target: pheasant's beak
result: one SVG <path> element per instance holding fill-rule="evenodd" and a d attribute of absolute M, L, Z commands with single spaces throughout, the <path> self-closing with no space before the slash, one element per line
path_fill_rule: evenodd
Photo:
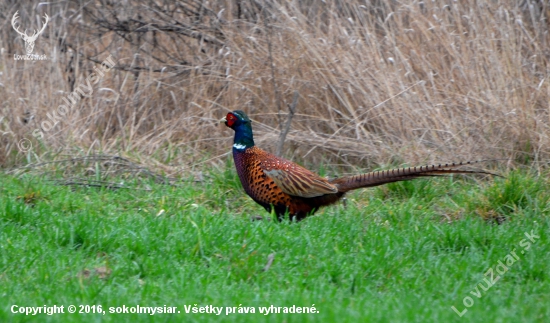
<path fill-rule="evenodd" d="M 226 117 L 224 117 L 218 121 L 221 123 L 226 123 L 227 121 Z"/>

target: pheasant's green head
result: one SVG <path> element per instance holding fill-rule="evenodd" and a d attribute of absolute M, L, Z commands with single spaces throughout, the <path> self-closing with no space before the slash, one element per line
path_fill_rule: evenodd
<path fill-rule="evenodd" d="M 234 143 L 233 148 L 240 151 L 254 146 L 253 136 L 252 132 L 251 121 L 248 117 L 243 111 L 239 110 L 235 110 L 235 111 L 228 113 L 226 117 L 221 120 L 228 127 L 235 131 Z"/>

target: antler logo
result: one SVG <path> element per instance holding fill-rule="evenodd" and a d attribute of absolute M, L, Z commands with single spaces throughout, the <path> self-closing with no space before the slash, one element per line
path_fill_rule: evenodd
<path fill-rule="evenodd" d="M 13 17 L 11 22 L 14 29 L 21 36 L 25 42 L 25 48 L 28 55 L 32 54 L 34 47 L 35 41 L 39 35 L 43 32 L 49 20 L 49 18 L 47 14 L 44 15 L 45 20 L 42 27 L 38 32 L 34 30 L 33 34 L 29 36 L 29 35 L 26 34 L 26 28 L 24 33 L 20 31 L 19 30 L 17 25 L 16 27 L 16 21 L 18 18 L 18 12 L 16 12 Z"/>

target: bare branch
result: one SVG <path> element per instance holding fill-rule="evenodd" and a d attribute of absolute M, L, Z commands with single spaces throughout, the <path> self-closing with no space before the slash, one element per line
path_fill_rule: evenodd
<path fill-rule="evenodd" d="M 275 74 L 275 69 L 273 57 L 272 52 L 272 44 L 270 36 L 272 35 L 273 31 L 272 26 L 268 22 L 267 10 L 262 6 L 262 10 L 265 29 L 266 29 L 266 33 L 268 49 L 268 54 L 271 72 L 271 79 L 273 86 L 274 93 L 276 105 L 277 105 L 278 113 L 279 128 L 283 131 L 283 126 L 281 116 L 281 100 L 280 95 L 277 84 Z M 277 154 L 280 155 L 280 153 Z"/>
<path fill-rule="evenodd" d="M 272 253 L 268 255 L 267 262 L 263 269 L 264 272 L 269 270 L 273 263 L 275 257 L 275 253 Z"/>
<path fill-rule="evenodd" d="M 287 135 L 290 129 L 292 119 L 294 115 L 296 110 L 296 106 L 298 101 L 299 95 L 298 91 L 295 91 L 294 93 L 292 105 L 288 105 L 289 112 L 287 116 L 287 121 L 284 130 L 281 131 L 277 148 L 276 153 L 279 156 L 281 156 L 283 149 L 284 143 Z"/>

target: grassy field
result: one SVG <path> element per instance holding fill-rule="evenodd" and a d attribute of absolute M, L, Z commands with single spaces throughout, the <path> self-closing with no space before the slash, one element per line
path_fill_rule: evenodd
<path fill-rule="evenodd" d="M 347 203 L 330 207 L 300 223 L 249 220 L 250 216 L 267 214 L 243 193 L 234 170 L 211 171 L 202 182 L 183 182 L 176 187 L 145 182 L 123 183 L 129 188 L 115 189 L 56 186 L 46 179 L 0 175 L 0 322 L 53 322 L 110 322 L 132 321 L 202 322 L 219 321 L 254 322 L 544 322 L 550 315 L 550 271 L 548 267 L 550 195 L 547 176 L 535 176 L 523 171 L 506 174 L 506 179 L 445 178 L 393 184 L 348 195 Z M 110 314 L 109 309 L 128 306 L 177 307 L 176 314 Z M 11 313 L 12 307 L 64 305 L 65 314 L 27 316 Z M 259 313 L 260 308 L 272 306 L 315 308 L 315 314 L 272 313 L 267 315 Z M 221 307 L 221 314 L 186 314 L 186 307 L 196 305 Z M 105 314 L 68 314 L 68 305 L 75 305 L 77 310 L 97 311 L 97 307 L 85 308 L 78 305 L 101 305 Z M 234 307 L 235 313 L 226 315 L 227 307 Z M 494 284 L 487 290 L 482 289 L 492 280 Z M 245 308 L 256 313 L 242 314 Z"/>

